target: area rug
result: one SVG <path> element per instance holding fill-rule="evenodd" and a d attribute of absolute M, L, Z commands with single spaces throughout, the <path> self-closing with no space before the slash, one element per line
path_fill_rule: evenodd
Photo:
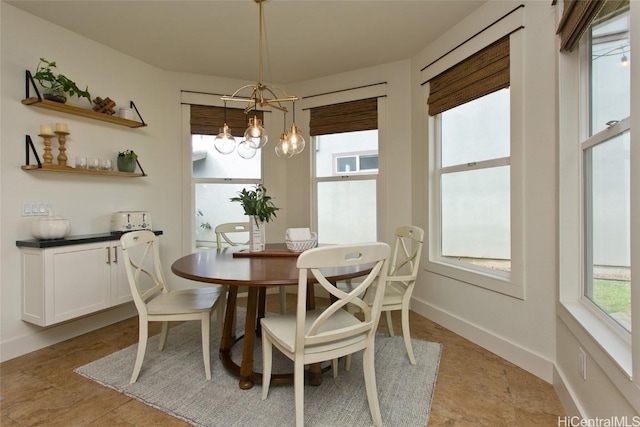
<path fill-rule="evenodd" d="M 161 352 L 157 350 L 159 335 L 150 338 L 140 376 L 135 384 L 129 384 L 137 349 L 136 344 L 76 369 L 77 373 L 196 426 L 238 426 L 265 427 L 294 425 L 294 394 L 292 385 L 271 385 L 267 400 L 261 401 L 261 388 L 259 384 L 248 390 L 239 390 L 238 380 L 224 369 L 212 345 L 212 380 L 206 381 L 202 359 L 199 322 L 186 322 L 171 329 L 165 350 Z M 427 426 L 428 418 L 442 349 L 441 344 L 412 339 L 417 366 L 410 365 L 402 338 L 377 335 L 375 359 L 377 387 L 384 426 Z M 338 377 L 334 379 L 330 372 L 325 372 L 321 386 L 304 385 L 305 426 L 372 426 L 364 385 L 361 351 L 353 356 L 351 370 L 346 372 L 341 362 Z M 275 349 L 273 373 L 293 371 L 293 364 Z M 260 342 L 258 338 L 254 359 L 255 371 L 261 371 Z M 233 360 L 241 360 L 241 342 L 234 347 Z M 218 342 L 217 328 L 212 324 L 212 342 Z"/>

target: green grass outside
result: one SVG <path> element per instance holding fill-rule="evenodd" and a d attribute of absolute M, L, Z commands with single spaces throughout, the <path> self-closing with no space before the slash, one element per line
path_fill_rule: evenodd
<path fill-rule="evenodd" d="M 631 304 L 630 281 L 594 279 L 593 284 L 593 296 L 592 301 L 607 313 L 630 313 L 631 309 Z"/>

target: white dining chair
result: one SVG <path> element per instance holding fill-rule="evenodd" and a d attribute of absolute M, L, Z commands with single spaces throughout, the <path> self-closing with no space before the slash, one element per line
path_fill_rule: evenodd
<path fill-rule="evenodd" d="M 409 225 L 396 227 L 394 234 L 394 243 L 386 281 L 387 285 L 382 303 L 381 311 L 385 313 L 385 318 L 390 336 L 394 336 L 394 332 L 391 315 L 392 311 L 401 310 L 401 318 L 403 338 L 409 360 L 412 365 L 416 365 L 411 339 L 409 323 L 409 307 L 419 268 L 424 238 L 424 230 L 420 227 Z M 375 288 L 370 288 L 363 299 L 370 305 L 374 304 Z M 336 377 L 338 373 L 338 359 L 332 361 L 333 376 Z M 351 359 L 349 355 L 345 359 L 345 369 L 349 371 Z M 341 285 L 341 289 L 352 289 L 354 284 L 349 283 Z"/>
<path fill-rule="evenodd" d="M 223 223 L 216 226 L 214 230 L 216 237 L 216 245 L 218 249 L 226 246 L 229 247 L 233 247 L 241 245 L 249 245 L 249 238 L 250 226 L 249 222 L 231 222 L 229 223 Z M 242 239 L 238 238 L 242 236 Z"/>
<path fill-rule="evenodd" d="M 123 251 L 124 264 L 132 295 L 139 317 L 139 339 L 136 359 L 130 383 L 136 382 L 141 370 L 146 350 L 148 337 L 148 323 L 154 321 L 162 322 L 159 350 L 163 351 L 168 337 L 168 321 L 201 321 L 202 347 L 206 379 L 211 380 L 210 345 L 210 325 L 212 312 L 216 309 L 218 325 L 222 325 L 223 312 L 220 306 L 224 298 L 220 298 L 224 291 L 222 287 L 202 287 L 191 289 L 170 290 L 164 277 L 159 256 L 158 242 L 154 232 L 147 230 L 124 233 L 120 240 Z"/>
<path fill-rule="evenodd" d="M 231 222 L 217 225 L 214 230 L 216 235 L 216 245 L 218 249 L 225 247 L 233 247 L 243 245 L 248 245 L 249 241 L 244 239 L 250 231 L 250 222 Z M 280 307 L 280 314 L 286 314 L 286 290 L 284 286 L 279 287 Z M 242 239 L 237 238 L 237 234 L 242 234 Z M 246 289 L 242 288 L 238 292 L 246 292 Z"/>
<path fill-rule="evenodd" d="M 409 324 L 409 307 L 411 298 L 415 285 L 419 269 L 424 237 L 424 230 L 418 226 L 406 225 L 396 228 L 394 244 L 387 279 L 387 284 L 382 304 L 382 310 L 385 314 L 386 322 L 390 336 L 395 336 L 390 312 L 401 310 L 401 320 L 403 337 L 408 356 L 411 364 L 416 365 L 415 357 L 413 352 Z M 373 295 L 371 294 L 366 297 L 368 303 L 373 304 Z"/>
<path fill-rule="evenodd" d="M 382 423 L 376 385 L 374 360 L 375 346 L 375 334 L 380 316 L 383 296 L 385 288 L 390 247 L 385 243 L 367 243 L 352 245 L 334 245 L 307 250 L 300 255 L 297 262 L 299 270 L 297 307 L 296 314 L 267 317 L 261 320 L 262 330 L 263 358 L 262 399 L 267 399 L 271 379 L 272 361 L 272 347 L 274 346 L 294 362 L 294 389 L 296 426 L 303 427 L 304 415 L 304 365 L 331 360 L 362 350 L 365 385 L 369 407 L 374 424 L 379 427 Z M 326 279 L 322 269 L 353 266 L 373 263 L 372 269 L 352 292 L 343 292 Z M 332 301 L 327 308 L 307 311 L 306 302 L 308 275 L 310 271 L 315 279 L 332 297 Z M 372 285 L 377 285 L 373 306 L 369 305 L 359 297 Z M 342 308 L 353 304 L 363 312 L 362 318 L 357 317 Z"/>

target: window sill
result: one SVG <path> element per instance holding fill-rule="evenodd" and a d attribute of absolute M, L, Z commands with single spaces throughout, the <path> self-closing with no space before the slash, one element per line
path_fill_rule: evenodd
<path fill-rule="evenodd" d="M 580 302 L 560 302 L 558 312 L 559 317 L 577 338 L 613 382 L 617 376 L 610 370 L 614 365 L 618 374 L 622 374 L 626 380 L 632 380 L 632 353 L 630 345 L 620 336 L 602 321 L 599 317 Z M 591 339 L 587 341 L 580 338 L 586 336 Z"/>
<path fill-rule="evenodd" d="M 427 271 L 492 291 L 516 298 L 521 299 L 525 299 L 524 286 L 517 283 L 514 279 L 514 272 L 512 271 L 510 275 L 493 275 L 487 272 L 459 265 L 455 265 L 435 260 L 429 260 L 424 264 Z"/>

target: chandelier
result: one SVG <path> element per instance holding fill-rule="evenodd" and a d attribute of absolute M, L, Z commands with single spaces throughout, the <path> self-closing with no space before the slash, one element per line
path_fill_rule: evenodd
<path fill-rule="evenodd" d="M 249 125 L 244 133 L 244 139 L 237 145 L 237 151 L 240 156 L 247 159 L 254 157 L 257 150 L 267 145 L 268 139 L 266 131 L 256 113 L 258 107 L 276 109 L 284 113 L 285 132 L 281 134 L 280 139 L 275 148 L 276 156 L 284 158 L 289 158 L 303 151 L 305 145 L 305 141 L 295 123 L 295 102 L 299 98 L 288 94 L 282 89 L 276 86 L 265 84 L 263 80 L 263 10 L 262 3 L 267 0 L 254 0 L 259 6 L 259 74 L 257 83 L 243 86 L 235 91 L 232 95 L 226 95 L 221 97 L 225 105 L 225 113 L 224 124 L 214 141 L 215 148 L 222 154 L 229 154 L 236 149 L 236 143 L 226 122 L 226 102 L 243 102 L 247 104 L 244 110 L 245 114 L 254 113 L 249 119 Z M 288 133 L 286 129 L 286 115 L 288 111 L 285 105 L 286 102 L 293 102 L 293 120 Z"/>

